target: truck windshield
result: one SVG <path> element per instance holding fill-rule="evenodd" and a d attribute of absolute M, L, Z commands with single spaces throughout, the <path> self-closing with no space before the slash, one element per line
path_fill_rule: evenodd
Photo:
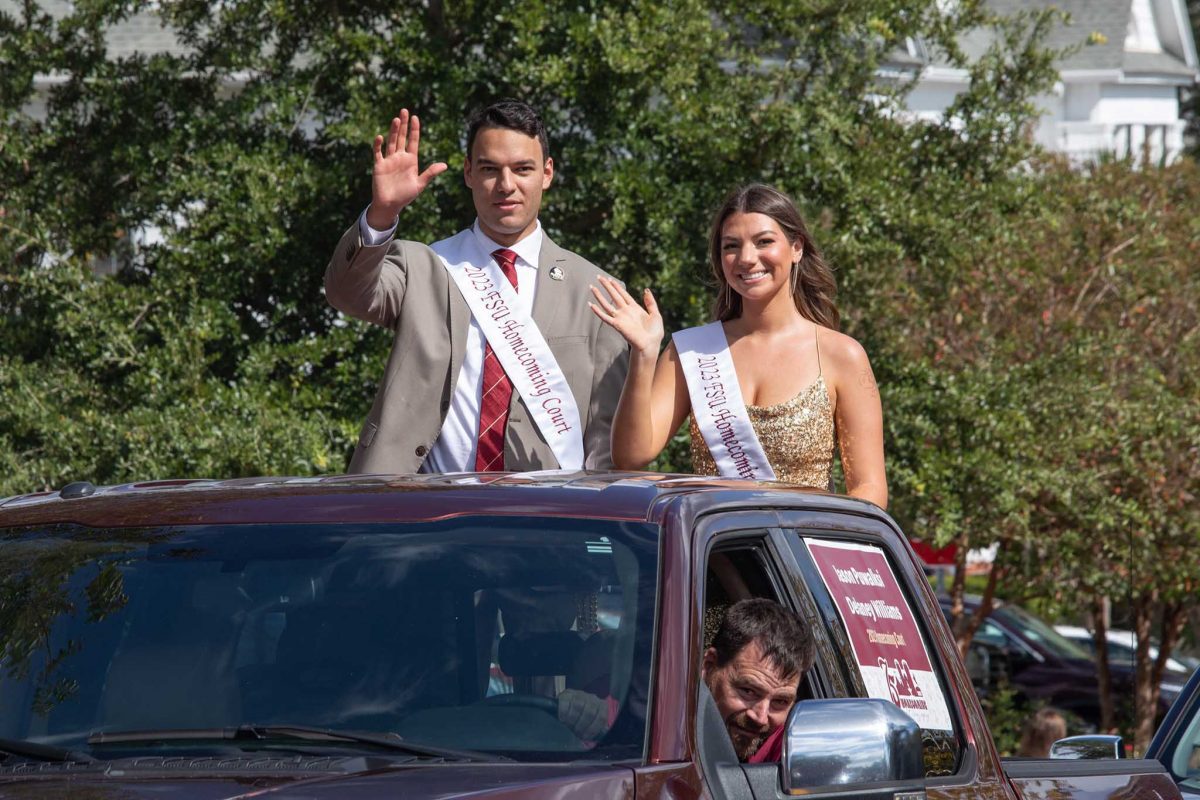
<path fill-rule="evenodd" d="M 413 744 L 489 753 L 525 761 L 639 758 L 642 754 L 657 578 L 658 529 L 644 524 L 528 517 L 465 517 L 430 524 L 227 525 L 95 530 L 76 526 L 0 530 L 0 736 L 105 756 L 102 733 L 207 731 L 244 726 L 296 725 L 393 735 Z M 189 738 L 163 735 L 161 747 L 178 750 Z"/>

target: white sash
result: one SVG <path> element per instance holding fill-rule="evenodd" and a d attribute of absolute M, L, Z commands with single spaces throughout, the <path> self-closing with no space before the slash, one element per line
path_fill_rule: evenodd
<path fill-rule="evenodd" d="M 693 415 L 722 477 L 772 480 L 776 477 L 761 447 L 747 413 L 740 389 L 735 369 L 721 322 L 717 322 L 676 332 L 672 337 L 678 353 L 688 388 Z"/>
<path fill-rule="evenodd" d="M 481 253 L 469 229 L 451 238 L 437 242 L 431 246 L 458 287 L 472 314 L 516 390 L 524 401 L 531 417 L 553 452 L 561 469 L 582 469 L 584 460 L 582 428 L 575 398 L 551 350 L 533 319 L 523 313 L 518 304 L 515 290 L 490 255 Z"/>

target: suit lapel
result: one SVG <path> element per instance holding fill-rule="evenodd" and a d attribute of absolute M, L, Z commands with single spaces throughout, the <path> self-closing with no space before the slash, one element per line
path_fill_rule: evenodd
<path fill-rule="evenodd" d="M 554 334 L 555 326 L 565 304 L 571 302 L 570 284 L 572 277 L 566 267 L 566 253 L 546 236 L 544 236 L 539 258 L 537 281 L 532 316 L 539 329 L 545 338 L 551 338 Z M 552 273 L 562 275 L 561 280 L 550 277 Z"/>

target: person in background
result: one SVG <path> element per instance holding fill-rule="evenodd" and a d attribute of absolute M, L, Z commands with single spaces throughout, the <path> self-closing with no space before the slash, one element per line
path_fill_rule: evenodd
<path fill-rule="evenodd" d="M 1054 742 L 1065 737 L 1067 733 L 1065 718 L 1059 711 L 1051 707 L 1043 707 L 1030 716 L 1025 722 L 1017 752 L 1017 756 L 1035 758 L 1048 758 L 1051 746 Z"/>

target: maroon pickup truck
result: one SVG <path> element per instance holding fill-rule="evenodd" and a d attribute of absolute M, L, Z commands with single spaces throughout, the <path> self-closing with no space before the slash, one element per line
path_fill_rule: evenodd
<path fill-rule="evenodd" d="M 906 539 L 886 514 L 864 502 L 776 485 L 639 474 L 526 474 L 163 482 L 102 488 L 73 483 L 62 490 L 0 500 L 0 797 L 282 797 L 297 798 L 444 797 L 847 798 L 1106 798 L 1171 800 L 1180 794 L 1158 761 L 1000 761 L 942 615 Z M 787 723 L 782 764 L 739 764 L 699 673 L 700 656 L 725 608 L 746 597 L 765 597 L 794 609 L 814 626 L 817 654 Z"/>

